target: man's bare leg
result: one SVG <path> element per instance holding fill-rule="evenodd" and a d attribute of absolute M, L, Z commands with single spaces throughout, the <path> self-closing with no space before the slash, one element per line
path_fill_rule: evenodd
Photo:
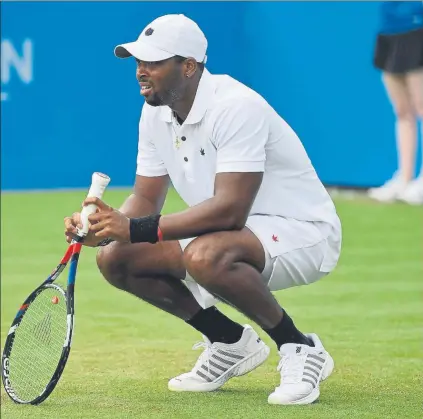
<path fill-rule="evenodd" d="M 101 249 L 97 256 L 97 261 L 100 271 L 109 283 L 118 288 L 132 294 L 153 305 L 181 319 L 208 337 L 211 342 L 217 341 L 227 343 L 233 343 L 239 340 L 244 330 L 242 326 L 228 318 L 214 307 L 203 311 L 191 293 L 181 280 L 186 275 L 181 248 L 178 242 L 171 241 L 155 244 L 131 244 L 113 243 Z"/>
<path fill-rule="evenodd" d="M 210 292 L 235 307 L 245 315 L 257 323 L 274 340 L 278 347 L 286 343 L 297 343 L 313 346 L 312 342 L 295 327 L 292 320 L 281 307 L 262 278 L 261 274 L 265 265 L 265 254 L 261 243 L 258 239 L 247 227 L 240 231 L 234 231 L 213 233 L 199 237 L 189 244 L 184 253 L 184 261 L 187 270 L 198 283 Z"/>

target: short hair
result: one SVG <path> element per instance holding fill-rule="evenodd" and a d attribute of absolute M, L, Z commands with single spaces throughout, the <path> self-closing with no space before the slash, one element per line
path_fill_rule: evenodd
<path fill-rule="evenodd" d="M 187 58 L 188 57 L 184 57 L 177 55 L 173 57 L 177 63 L 183 63 Z M 201 73 L 203 72 L 205 65 L 204 63 L 197 62 L 198 67 Z"/>

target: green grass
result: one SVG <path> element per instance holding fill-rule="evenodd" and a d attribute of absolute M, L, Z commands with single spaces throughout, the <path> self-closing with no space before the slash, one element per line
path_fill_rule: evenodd
<path fill-rule="evenodd" d="M 333 274 L 316 284 L 277 293 L 277 297 L 302 330 L 318 332 L 335 360 L 336 370 L 330 379 L 322 384 L 320 402 L 314 405 L 285 407 L 267 405 L 267 396 L 278 382 L 276 349 L 266 335 L 261 334 L 273 351 L 268 361 L 253 373 L 230 381 L 219 391 L 207 394 L 178 394 L 167 391 L 167 379 L 191 368 L 199 353 L 190 350 L 199 335 L 182 322 L 108 285 L 96 270 L 94 249 L 83 249 L 76 289 L 76 326 L 73 347 L 67 367 L 56 389 L 47 401 L 38 407 L 14 405 L 2 391 L 1 416 L 6 419 L 25 418 L 162 418 L 169 419 L 208 418 L 349 418 L 421 418 L 422 399 L 421 374 L 422 359 L 421 332 L 423 308 L 421 297 L 423 275 L 422 252 L 422 209 L 399 205 L 377 205 L 364 200 L 336 200 L 344 228 L 344 247 L 339 266 Z M 66 248 L 62 233 L 62 218 L 77 209 L 84 196 L 84 191 L 2 195 L 1 282 L 1 341 L 2 347 L 10 323 L 21 301 L 51 270 Z M 118 206 L 129 192 L 109 190 L 105 198 L 111 205 Z M 166 203 L 166 212 L 177 211 L 185 206 L 173 192 Z M 244 323 L 245 317 L 225 306 L 223 310 Z"/>

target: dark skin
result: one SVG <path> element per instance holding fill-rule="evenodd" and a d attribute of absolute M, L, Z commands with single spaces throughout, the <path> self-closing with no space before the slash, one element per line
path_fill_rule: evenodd
<path fill-rule="evenodd" d="M 194 60 L 189 58 L 180 62 L 178 58 L 174 57 L 169 59 L 157 62 L 144 62 L 136 59 L 137 66 L 136 73 L 136 77 L 141 86 L 146 85 L 151 86 L 151 90 L 144 96 L 147 103 L 152 106 L 160 106 L 167 105 L 174 111 L 180 122 L 183 122 L 187 117 L 194 101 L 195 96 L 202 72 L 199 64 Z"/>
<path fill-rule="evenodd" d="M 165 240 L 176 240 L 203 235 L 209 233 L 222 231 L 241 230 L 245 225 L 249 212 L 262 180 L 262 173 L 218 173 L 215 180 L 215 193 L 213 197 L 197 205 L 177 213 L 161 216 L 159 225 Z M 100 211 L 90 216 L 89 220 L 91 224 L 90 231 L 94 233 L 97 238 L 102 239 L 109 237 L 120 242 L 130 242 L 129 225 L 129 217 L 113 209 L 98 198 L 87 198 L 82 205 L 95 204 Z"/>
<path fill-rule="evenodd" d="M 167 176 L 152 178 L 137 176 L 134 192 L 118 211 L 97 198 L 87 198 L 82 205 L 94 204 L 98 206 L 98 212 L 90 216 L 90 231 L 84 244 L 92 245 L 109 236 L 117 241 L 100 250 L 97 260 L 100 270 L 110 283 L 135 295 L 168 312 L 186 320 L 192 318 L 201 308 L 180 280 L 185 277 L 185 269 L 201 285 L 210 292 L 235 307 L 262 327 L 268 329 L 275 327 L 281 320 L 283 311 L 264 282 L 260 274 L 265 264 L 264 250 L 259 240 L 245 225 L 249 212 L 262 181 L 262 173 L 218 173 L 215 180 L 215 193 L 213 197 L 181 212 L 161 216 L 160 223 L 164 241 L 153 245 L 144 243 L 129 244 L 129 218 L 161 212 L 169 181 Z M 192 59 L 186 59 L 181 63 L 173 58 L 159 63 L 145 63 L 137 60 L 137 80 L 150 85 L 151 89 L 145 97 L 147 102 L 153 106 L 169 105 L 181 121 L 185 120 L 192 106 L 201 75 L 199 65 Z M 80 222 L 78 213 L 65 219 L 66 233 L 69 241 L 76 232 L 75 226 Z M 196 237 L 182 253 L 177 239 Z"/>

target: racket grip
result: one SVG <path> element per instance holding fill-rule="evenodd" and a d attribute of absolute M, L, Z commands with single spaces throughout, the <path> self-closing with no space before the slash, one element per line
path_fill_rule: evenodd
<path fill-rule="evenodd" d="M 102 198 L 104 192 L 110 181 L 110 177 L 104 174 L 98 172 L 94 172 L 92 176 L 92 182 L 88 192 L 87 197 L 96 197 L 100 199 Z M 91 204 L 82 208 L 81 215 L 81 220 L 82 228 L 78 230 L 78 235 L 82 237 L 86 236 L 88 232 L 89 227 L 89 223 L 88 219 L 89 215 L 95 213 L 97 208 L 96 205 Z"/>

